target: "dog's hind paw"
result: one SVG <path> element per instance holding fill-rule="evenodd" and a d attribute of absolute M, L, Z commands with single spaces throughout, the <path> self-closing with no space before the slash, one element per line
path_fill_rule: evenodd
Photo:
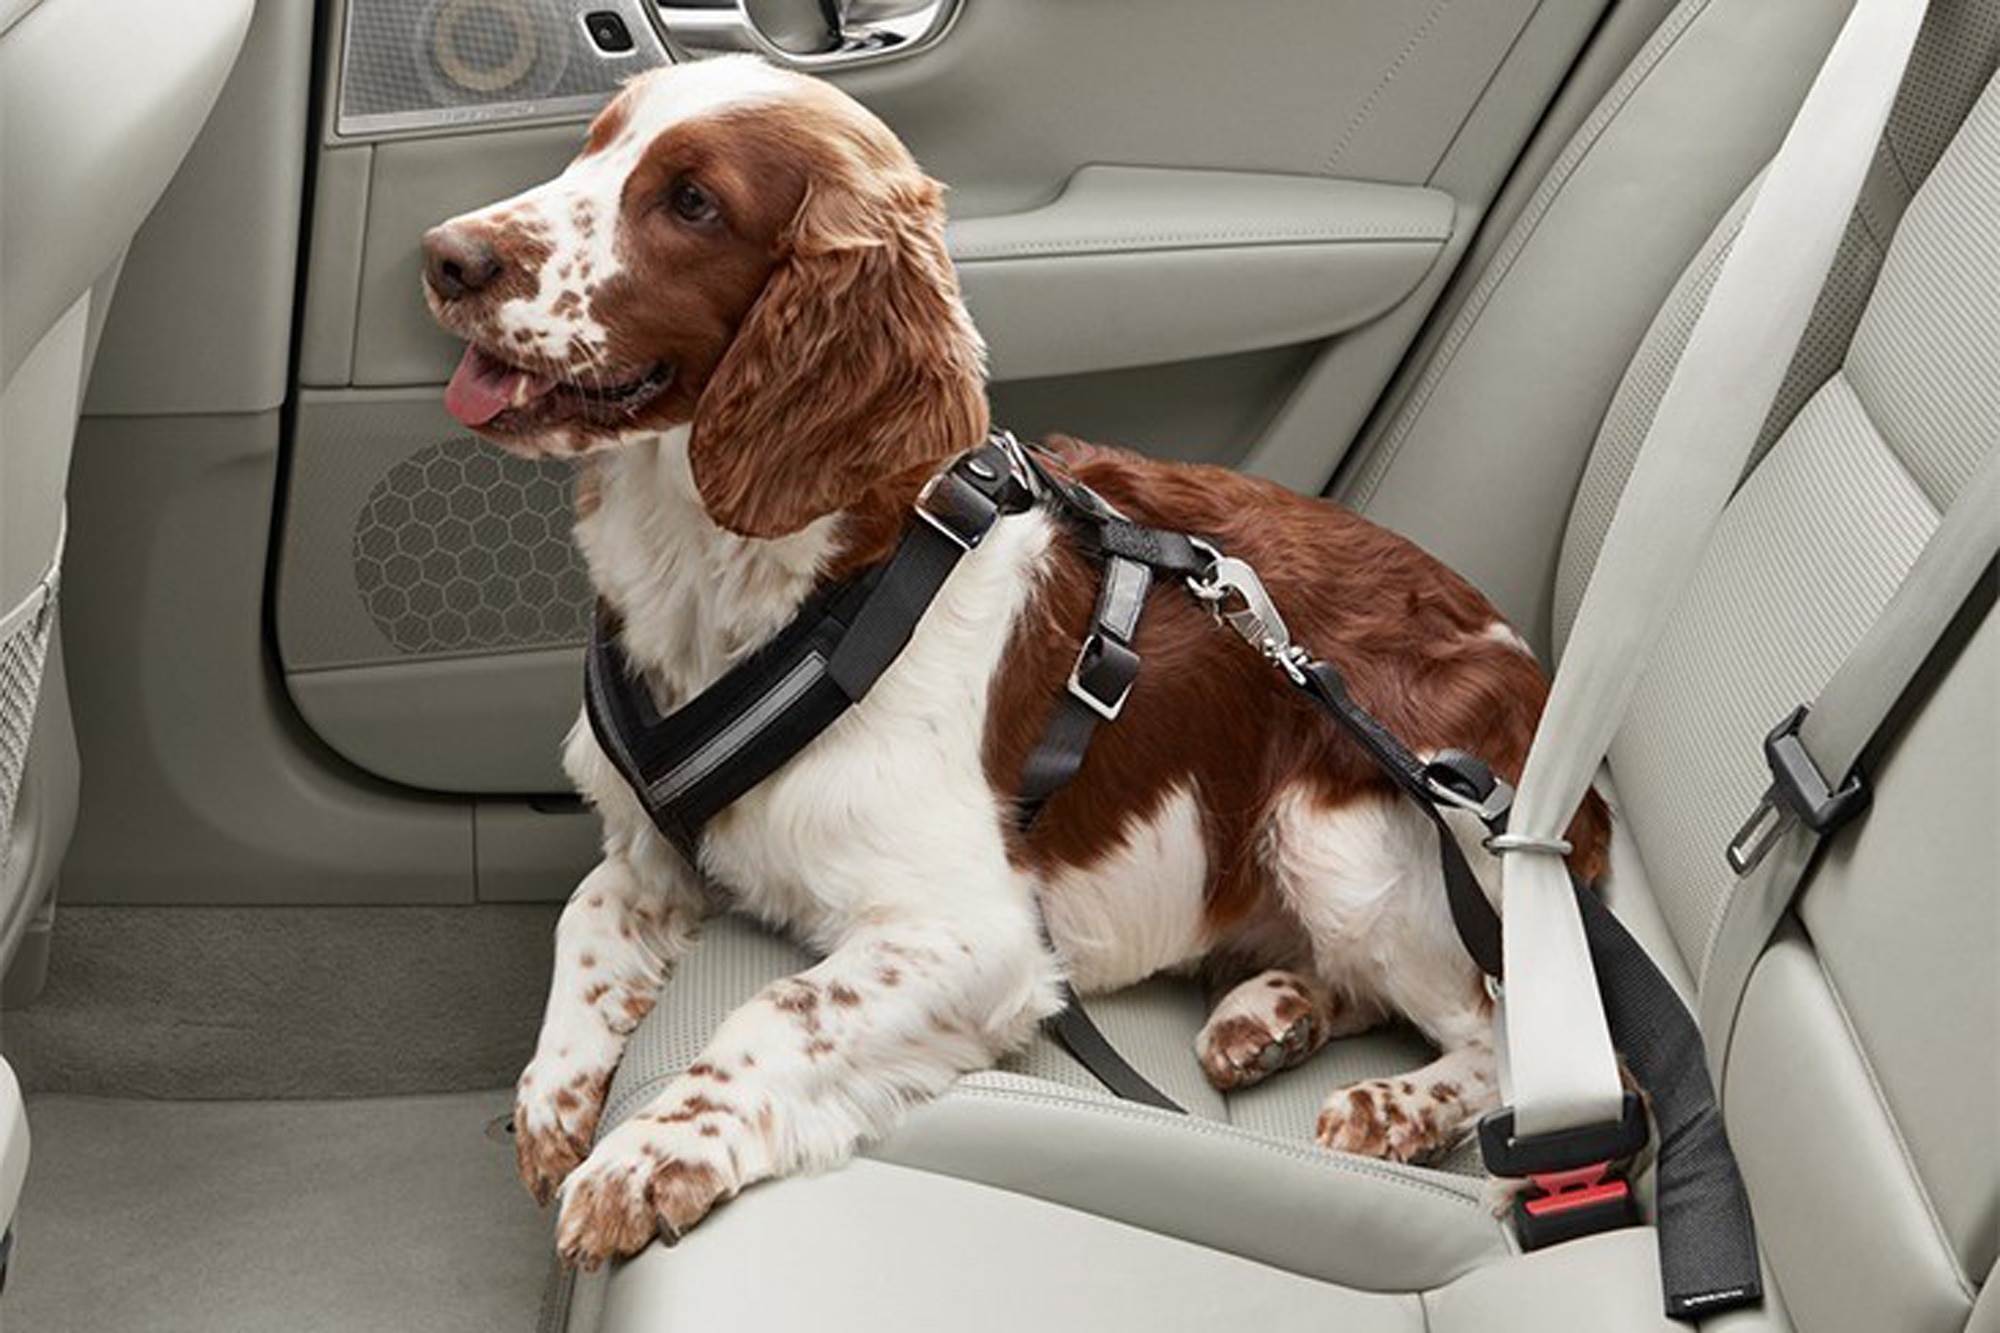
<path fill-rule="evenodd" d="M 1195 1041 L 1198 1059 L 1211 1085 L 1222 1091 L 1254 1085 L 1275 1072 L 1297 1065 L 1321 1047 L 1330 1033 L 1327 1005 L 1310 982 L 1295 974 L 1273 969 L 1234 987 L 1217 1005 Z"/>
<path fill-rule="evenodd" d="M 1456 1093 L 1441 1087 L 1426 1090 L 1412 1080 L 1381 1078 L 1358 1083 L 1331 1093 L 1317 1121 L 1316 1139 L 1324 1148 L 1407 1163 L 1418 1162 L 1436 1156 L 1455 1143 L 1460 1116 Z"/>

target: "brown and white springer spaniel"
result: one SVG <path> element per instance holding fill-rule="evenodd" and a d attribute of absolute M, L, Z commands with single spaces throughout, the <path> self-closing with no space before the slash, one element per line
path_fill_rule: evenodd
<path fill-rule="evenodd" d="M 1024 837 L 1010 813 L 1018 775 L 1061 691 L 1093 603 L 1098 574 L 1059 524 L 1037 512 L 1004 520 L 952 576 L 906 649 L 861 705 L 707 827 L 695 873 L 657 833 L 584 724 L 566 742 L 567 771 L 602 814 L 604 854 L 562 913 L 548 1014 L 515 1113 L 521 1173 L 539 1200 L 561 1193 L 560 1252 L 590 1266 L 686 1228 L 752 1181 L 837 1164 L 916 1103 L 1028 1041 L 1067 977 L 1083 992 L 1121 987 L 1162 971 L 1199 972 L 1221 996 L 1196 1045 L 1214 1085 L 1239 1088 L 1394 1016 L 1412 1021 L 1443 1053 L 1420 1071 L 1333 1090 L 1316 1124 L 1325 1147 L 1410 1161 L 1439 1153 L 1497 1100 L 1489 1000 L 1448 919 L 1432 827 L 1256 654 L 1173 589 L 1156 590 L 1138 642 L 1145 666 L 1120 720 L 1101 730 L 1080 774 Z M 445 396 L 455 417 L 517 454 L 579 460 L 577 537 L 631 660 L 665 710 L 689 698 L 785 625 L 813 589 L 887 556 L 924 481 L 987 432 L 982 353 L 944 246 L 941 192 L 877 118 L 828 85 L 739 56 L 670 69 L 636 80 L 598 117 L 578 158 L 555 180 L 436 228 L 425 239 L 428 297 L 438 321 L 470 344 Z M 1342 668 L 1359 699 L 1421 752 L 1464 747 L 1516 777 L 1545 697 L 1545 678 L 1521 641 L 1473 588 L 1409 543 L 1327 503 L 1231 473 L 1054 439 L 1072 472 L 1139 521 L 1200 534 L 1256 565 L 1300 641 Z M 649 1105 L 592 1145 L 611 1071 L 704 912 L 724 903 L 794 934 L 826 960 L 768 988 L 721 1023 L 701 1057 Z M 1579 873 L 1594 878 L 1605 857 L 1606 812 L 1593 802 L 1572 831 Z M 1460 839 L 1489 876 L 1475 825 Z"/>

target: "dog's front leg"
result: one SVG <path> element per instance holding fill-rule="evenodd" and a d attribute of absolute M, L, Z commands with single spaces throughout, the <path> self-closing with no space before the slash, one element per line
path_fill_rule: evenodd
<path fill-rule="evenodd" d="M 853 931 L 819 966 L 772 984 L 724 1021 L 698 1059 L 601 1141 L 564 1187 L 557 1246 L 565 1260 L 588 1267 L 642 1248 L 658 1234 L 674 1238 L 700 1220 L 716 1202 L 761 1179 L 828 1167 L 849 1157 L 861 1141 L 886 1133 L 906 1106 L 943 1092 L 960 1073 L 986 1067 L 1028 1037 L 1035 1023 L 1058 1005 L 1054 964 L 1041 945 L 1032 915 L 1024 907 L 972 916 L 870 923 Z"/>
<path fill-rule="evenodd" d="M 559 920 L 550 992 L 534 1057 L 518 1080 L 514 1126 L 519 1172 L 538 1202 L 548 1203 L 559 1185 L 589 1151 L 606 1092 L 629 1036 L 654 1005 L 669 964 L 686 949 L 700 914 L 700 902 L 686 869 L 667 857 L 647 857 L 643 870 L 625 852 L 613 851 L 579 883 Z"/>

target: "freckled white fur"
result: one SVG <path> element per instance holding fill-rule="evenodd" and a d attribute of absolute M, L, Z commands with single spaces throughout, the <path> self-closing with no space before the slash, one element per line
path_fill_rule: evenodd
<path fill-rule="evenodd" d="M 621 134 L 601 151 L 574 159 L 560 175 L 514 196 L 452 220 L 456 223 L 487 223 L 509 218 L 550 244 L 534 296 L 503 302 L 491 316 L 503 343 L 496 351 L 556 369 L 586 385 L 645 368 L 607 367 L 608 331 L 593 315 L 585 289 L 616 277 L 621 263 L 619 217 L 623 186 L 652 142 L 669 129 L 728 108 L 778 99 L 789 89 L 786 74 L 748 55 L 712 59 L 674 68 L 672 79 L 652 79 L 643 96 L 626 96 L 630 117 Z M 525 343 L 511 337 L 517 329 L 531 335 Z"/>
<path fill-rule="evenodd" d="M 685 950 L 694 918 L 691 880 L 676 870 L 652 867 L 654 874 L 642 880 L 627 860 L 615 858 L 603 861 L 579 884 L 559 923 L 549 1002 L 533 1060 L 525 1072 L 526 1086 L 540 1095 L 522 1097 L 516 1112 L 516 1134 L 529 1136 L 559 1133 L 586 1140 L 598 1113 L 590 1097 L 579 1094 L 595 1080 L 608 1079 L 621 1057 L 626 1038 L 635 1029 L 663 983 L 668 962 Z M 562 1088 L 580 1095 L 576 1106 L 558 1106 L 553 1097 Z M 657 902 L 663 909 L 648 923 L 635 912 Z"/>
<path fill-rule="evenodd" d="M 1077 989 L 1086 992 L 1115 989 L 1197 960 L 1208 945 L 1203 899 L 1208 879 L 1207 853 L 1200 808 L 1190 788 L 1179 785 L 1149 818 L 1133 821 L 1116 850 L 1084 869 L 1064 869 L 1054 876 L 1043 899 L 1050 936 L 1057 941 Z"/>

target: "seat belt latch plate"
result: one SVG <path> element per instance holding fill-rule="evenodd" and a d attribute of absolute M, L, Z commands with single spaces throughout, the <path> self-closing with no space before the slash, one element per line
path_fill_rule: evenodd
<path fill-rule="evenodd" d="M 1765 759 L 1773 780 L 1726 850 L 1728 864 L 1739 877 L 1755 869 L 1795 821 L 1822 836 L 1832 833 L 1861 813 L 1870 801 L 1870 790 L 1859 773 L 1847 774 L 1838 789 L 1833 789 L 1800 738 L 1800 731 L 1810 709 L 1802 704 L 1771 730 L 1764 742 Z"/>

